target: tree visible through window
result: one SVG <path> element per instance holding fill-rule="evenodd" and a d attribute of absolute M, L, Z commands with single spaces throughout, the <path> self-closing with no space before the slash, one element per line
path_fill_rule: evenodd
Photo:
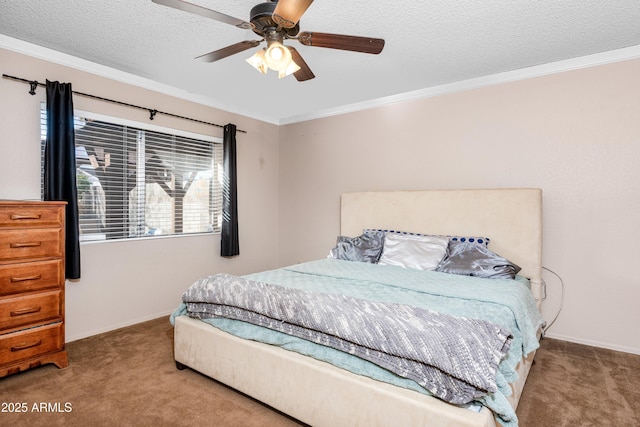
<path fill-rule="evenodd" d="M 222 144 L 214 141 L 145 129 L 123 124 L 77 116 L 75 120 L 77 179 L 81 234 L 81 241 L 191 234 L 220 231 L 222 195 L 220 179 L 222 164 Z M 47 128 L 43 111 L 43 130 Z"/>

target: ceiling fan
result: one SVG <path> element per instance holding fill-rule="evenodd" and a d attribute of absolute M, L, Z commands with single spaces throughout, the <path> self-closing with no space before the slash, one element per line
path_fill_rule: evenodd
<path fill-rule="evenodd" d="M 267 47 L 258 51 L 246 60 L 259 71 L 266 75 L 268 68 L 277 71 L 280 78 L 293 74 L 298 81 L 306 81 L 316 77 L 295 48 L 283 45 L 284 39 L 296 39 L 305 46 L 312 46 L 374 54 L 380 54 L 385 44 L 384 39 L 314 32 L 300 32 L 299 20 L 314 0 L 271 0 L 256 5 L 251 9 L 249 22 L 182 0 L 151 0 L 155 3 L 206 17 L 244 29 L 250 29 L 262 38 L 258 40 L 248 40 L 239 42 L 195 58 L 208 62 L 213 62 L 258 46 L 262 41 L 266 41 Z"/>

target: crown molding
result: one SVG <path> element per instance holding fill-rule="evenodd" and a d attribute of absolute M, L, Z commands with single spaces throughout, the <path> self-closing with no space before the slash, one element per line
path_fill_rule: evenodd
<path fill-rule="evenodd" d="M 415 100 L 478 88 L 544 76 L 574 70 L 634 59 L 640 58 L 640 45 L 624 48 L 531 67 L 475 78 L 443 85 L 426 88 L 363 102 L 340 106 L 336 108 L 328 109 L 305 115 L 293 116 L 280 120 L 279 124 L 284 125 L 354 112 Z"/>
<path fill-rule="evenodd" d="M 208 97 L 199 95 L 142 77 L 93 62 L 27 42 L 0 34 L 0 47 L 22 54 L 107 78 L 124 83 L 209 107 L 215 108 L 223 111 L 248 117 L 247 114 L 217 102 Z M 251 116 L 251 118 L 276 125 L 280 124 L 271 117 L 263 117 Z"/>
<path fill-rule="evenodd" d="M 271 117 L 248 116 L 246 112 L 236 111 L 207 97 L 201 96 L 167 85 L 99 64 L 0 34 L 0 47 L 20 53 L 104 77 L 185 100 L 276 125 L 285 125 L 370 109 L 399 103 L 467 90 L 516 81 L 622 61 L 640 58 L 640 45 L 633 46 L 541 65 L 466 80 L 407 92 L 395 95 L 318 111 L 310 114 L 292 116 L 278 120 Z"/>

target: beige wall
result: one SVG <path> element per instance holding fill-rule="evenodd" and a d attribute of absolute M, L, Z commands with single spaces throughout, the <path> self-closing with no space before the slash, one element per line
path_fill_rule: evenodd
<path fill-rule="evenodd" d="M 628 61 L 413 101 L 279 127 L 0 49 L 1 72 L 19 77 L 73 82 L 74 89 L 218 123 L 234 122 L 248 134 L 238 133 L 241 257 L 229 260 L 219 257 L 219 235 L 82 245 L 82 280 L 67 284 L 67 340 L 72 340 L 171 312 L 185 287 L 200 276 L 221 271 L 240 274 L 326 256 L 339 230 L 339 196 L 344 191 L 494 187 L 541 187 L 544 191 L 544 265 L 563 276 L 566 294 L 563 310 L 548 336 L 640 353 L 640 336 L 632 330 L 639 322 L 640 283 L 634 270 L 640 238 L 640 173 L 637 166 L 640 150 L 640 60 Z M 42 87 L 34 97 L 27 94 L 28 86 L 0 78 L 0 198 L 39 199 L 39 103 L 45 99 Z M 76 97 L 75 108 L 147 122 L 147 113 Z M 221 137 L 219 129 L 157 115 L 155 124 Z M 550 321 L 560 303 L 559 282 L 548 271 L 549 297 L 542 311 Z"/>
<path fill-rule="evenodd" d="M 248 133 L 237 133 L 239 212 L 241 256 L 233 259 L 220 258 L 220 235 L 87 244 L 81 246 L 82 277 L 79 281 L 67 282 L 66 304 L 67 318 L 66 336 L 68 341 L 167 314 L 176 307 L 184 290 L 195 280 L 203 275 L 224 272 L 242 274 L 275 267 L 277 262 L 278 226 L 278 127 L 273 125 L 189 102 L 6 50 L 0 49 L 2 73 L 28 79 L 70 81 L 75 90 L 220 124 L 231 122 Z M 39 88 L 35 97 L 28 94 L 29 85 L 0 78 L 0 199 L 40 199 L 39 107 L 45 96 L 45 88 Z M 147 112 L 75 96 L 74 108 L 144 122 L 150 121 Z M 222 138 L 222 129 L 158 115 L 152 124 L 214 136 Z"/>
<path fill-rule="evenodd" d="M 548 336 L 640 353 L 640 335 L 635 330 L 640 322 L 640 279 L 635 268 L 638 262 L 640 235 L 640 88 L 640 60 L 632 60 L 402 103 L 349 114 L 282 126 L 280 140 L 280 262 L 284 264 L 326 256 L 339 230 L 339 197 L 342 192 L 367 190 L 517 187 L 541 187 L 544 192 L 544 234 L 543 265 L 559 273 L 565 281 L 565 306 Z M 553 275 L 545 271 L 549 295 L 543 310 L 546 319 L 551 320 L 560 302 L 560 285 Z"/>

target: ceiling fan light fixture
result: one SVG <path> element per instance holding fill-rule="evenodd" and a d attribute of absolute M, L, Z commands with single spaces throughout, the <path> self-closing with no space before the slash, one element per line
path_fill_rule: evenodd
<path fill-rule="evenodd" d="M 297 24 L 301 17 L 314 0 L 294 0 L 282 1 L 279 0 L 272 16 L 275 23 L 283 28 L 293 28 Z"/>
<path fill-rule="evenodd" d="M 301 67 L 292 60 L 292 56 L 290 50 L 280 43 L 276 41 L 270 43 L 268 48 L 259 50 L 249 58 L 245 60 L 262 74 L 267 74 L 268 68 L 278 72 L 279 79 L 285 77 L 298 71 Z"/>
<path fill-rule="evenodd" d="M 286 70 L 292 61 L 292 57 L 290 51 L 281 43 L 277 41 L 274 41 L 269 44 L 264 54 L 264 59 L 268 67 L 273 70 L 277 71 Z"/>
<path fill-rule="evenodd" d="M 280 78 L 293 74 L 297 81 L 302 82 L 316 77 L 297 50 L 290 46 L 284 47 L 284 40 L 295 39 L 303 45 L 371 54 L 380 54 L 385 44 L 384 39 L 317 32 L 300 32 L 300 20 L 314 0 L 265 0 L 251 8 L 249 22 L 182 0 L 151 0 L 155 3 L 245 29 L 251 29 L 261 40 L 245 40 L 205 54 L 195 58 L 207 62 L 214 62 L 258 46 L 261 42 L 266 42 L 267 47 L 245 60 L 263 74 L 267 74 L 269 68 L 278 72 Z"/>
<path fill-rule="evenodd" d="M 262 74 L 267 74 L 268 66 L 265 60 L 265 49 L 260 49 L 253 55 L 249 58 L 246 59 L 246 61 Z"/>

